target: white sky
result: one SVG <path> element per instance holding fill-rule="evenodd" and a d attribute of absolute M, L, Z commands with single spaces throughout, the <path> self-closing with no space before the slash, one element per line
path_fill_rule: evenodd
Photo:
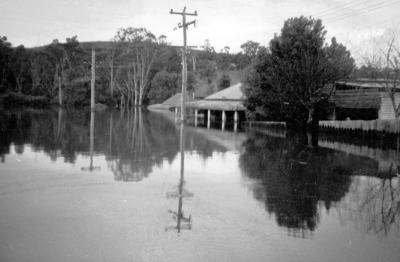
<path fill-rule="evenodd" d="M 182 30 L 172 30 L 182 17 L 168 14 L 171 8 L 179 12 L 186 4 L 188 11 L 198 10 L 198 24 L 196 28 L 190 28 L 188 35 L 188 44 L 201 46 L 205 39 L 209 39 L 217 51 L 226 46 L 230 46 L 233 52 L 239 51 L 241 44 L 248 40 L 256 41 L 266 46 L 275 32 L 279 32 L 285 19 L 303 14 L 308 15 L 315 15 L 320 18 L 328 31 L 328 37 L 335 36 L 352 51 L 353 56 L 357 56 L 367 39 L 381 34 L 387 29 L 400 26 L 400 0 L 259 0 L 147 0 L 0 0 L 0 35 L 5 35 L 14 46 L 21 44 L 29 47 L 47 44 L 56 38 L 63 42 L 66 37 L 78 35 L 78 41 L 103 40 L 110 40 L 119 28 L 128 26 L 139 27 L 145 27 L 157 35 L 165 34 L 169 42 L 179 46 L 182 42 Z"/>

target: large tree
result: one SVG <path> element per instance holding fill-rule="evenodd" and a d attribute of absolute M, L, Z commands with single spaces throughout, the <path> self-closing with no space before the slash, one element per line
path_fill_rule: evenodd
<path fill-rule="evenodd" d="M 304 129 L 309 128 L 318 128 L 318 117 L 321 106 L 329 97 L 330 93 L 327 89 L 328 85 L 334 81 L 348 77 L 354 68 L 354 61 L 347 49 L 333 38 L 330 44 L 325 42 L 326 32 L 320 20 L 301 16 L 289 19 L 285 22 L 280 34 L 275 36 L 270 42 L 269 49 L 260 51 L 246 79 L 250 86 L 245 91 L 248 98 L 246 105 L 249 111 L 260 118 L 272 117 L 277 118 L 279 114 L 291 126 Z M 273 114 L 268 110 L 276 110 Z"/>
<path fill-rule="evenodd" d="M 10 74 L 11 76 L 9 65 L 11 59 L 12 53 L 11 43 L 6 40 L 8 39 L 4 36 L 0 36 L 0 92 L 4 92 L 8 89 Z"/>
<path fill-rule="evenodd" d="M 260 44 L 257 42 L 255 42 L 250 40 L 244 43 L 240 46 L 243 51 L 244 54 L 250 59 L 254 59 L 257 54 L 260 47 Z"/>
<path fill-rule="evenodd" d="M 31 81 L 31 77 L 30 70 L 31 67 L 30 58 L 29 52 L 22 45 L 13 49 L 12 57 L 11 58 L 12 60 L 10 64 L 10 68 L 14 78 L 18 93 L 22 93 L 23 87 L 24 86 L 30 85 Z"/>
<path fill-rule="evenodd" d="M 158 103 L 162 103 L 163 101 L 179 92 L 180 92 L 180 88 L 179 83 L 180 83 L 181 75 L 177 73 L 169 72 L 163 70 L 155 74 L 151 82 L 151 88 L 148 95 L 149 102 L 153 104 Z"/>

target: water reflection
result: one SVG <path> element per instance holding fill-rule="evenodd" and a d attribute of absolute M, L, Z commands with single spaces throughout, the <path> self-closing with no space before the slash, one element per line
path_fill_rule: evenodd
<path fill-rule="evenodd" d="M 365 181 L 364 177 L 356 178 L 351 190 L 353 195 L 356 196 L 350 201 L 345 201 L 342 205 L 342 210 L 346 210 L 351 212 L 343 212 L 339 214 L 342 221 L 352 221 L 356 226 L 364 231 L 364 233 L 384 237 L 388 236 L 391 232 L 399 232 L 400 228 L 400 181 L 397 177 L 376 178 Z"/>
<path fill-rule="evenodd" d="M 185 214 L 184 209 L 186 202 L 194 195 L 185 188 L 184 156 L 199 156 L 199 159 L 218 159 L 216 152 L 234 152 L 238 154 L 240 170 L 236 170 L 236 161 L 225 168 L 235 176 L 242 176 L 248 179 L 251 193 L 264 210 L 272 216 L 278 225 L 289 230 L 290 234 L 300 237 L 308 237 L 323 223 L 321 214 L 325 211 L 338 213 L 342 223 L 352 222 L 365 233 L 385 236 L 400 228 L 400 184 L 398 176 L 399 154 L 394 150 L 377 148 L 321 137 L 318 148 L 307 148 L 299 137 L 286 138 L 279 133 L 273 132 L 268 135 L 257 132 L 240 133 L 187 126 L 180 128 L 174 122 L 173 116 L 144 112 L 137 110 L 129 112 L 89 112 L 58 110 L 56 111 L 20 111 L 0 113 L 0 161 L 6 162 L 12 146 L 18 154 L 23 154 L 28 145 L 34 151 L 44 152 L 53 160 L 61 158 L 68 163 L 75 163 L 79 155 L 89 156 L 88 166 L 84 166 L 85 170 L 95 170 L 102 160 L 95 157 L 103 156 L 116 181 L 131 182 L 140 182 L 153 173 L 154 168 L 170 164 L 180 156 L 182 167 L 177 186 L 167 194 L 167 198 L 174 200 L 174 209 L 168 211 L 176 221 L 175 225 L 168 226 L 166 230 L 174 230 L 191 229 L 192 221 L 190 214 Z M 205 174 L 213 172 L 205 169 Z M 196 196 L 202 191 L 197 189 Z"/>
<path fill-rule="evenodd" d="M 321 205 L 327 210 L 336 207 L 349 191 L 353 180 L 353 176 L 359 174 L 360 169 L 364 171 L 363 175 L 375 175 L 379 165 L 368 159 L 350 155 L 342 152 L 323 148 L 308 148 L 296 138 L 285 139 L 267 136 L 263 134 L 253 133 L 246 142 L 244 152 L 240 157 L 240 166 L 246 176 L 259 181 L 252 188 L 253 194 L 256 199 L 264 202 L 267 212 L 274 215 L 278 225 L 288 228 L 290 234 L 300 237 L 307 237 L 309 233 L 316 229 L 320 219 Z M 365 213 L 374 228 L 385 228 L 389 224 L 394 223 L 399 217 L 399 205 L 398 184 L 388 183 L 384 179 L 381 186 L 375 185 L 366 189 L 367 195 L 353 207 L 361 213 Z M 384 202 L 384 206 L 376 204 Z M 383 216 L 382 211 L 388 212 Z"/>
<path fill-rule="evenodd" d="M 100 170 L 100 167 L 96 166 L 93 165 L 94 146 L 94 126 L 95 116 L 95 112 L 93 109 L 90 114 L 90 139 L 89 137 L 90 144 L 89 149 L 90 163 L 89 167 L 82 167 L 82 170 L 91 172 L 96 170 Z M 62 112 L 62 109 L 59 109 L 59 112 Z"/>
<path fill-rule="evenodd" d="M 183 202 L 184 198 L 190 198 L 194 195 L 188 191 L 184 188 L 185 182 L 184 176 L 185 168 L 185 126 L 184 122 L 180 122 L 180 139 L 179 143 L 180 147 L 180 175 L 178 188 L 172 192 L 167 192 L 167 198 L 178 198 L 178 207 L 177 211 L 169 210 L 167 211 L 173 215 L 173 219 L 176 220 L 176 226 L 167 226 L 164 231 L 173 230 L 177 230 L 178 235 L 182 229 L 191 230 L 192 226 L 192 218 L 190 214 L 188 217 L 184 215 L 183 206 Z"/>
<path fill-rule="evenodd" d="M 159 167 L 165 163 L 171 164 L 179 152 L 179 129 L 168 115 L 145 112 L 138 110 L 119 112 L 68 111 L 60 109 L 56 111 L 42 111 L 32 110 L 0 112 L 0 158 L 2 162 L 6 161 L 6 157 L 9 153 L 12 144 L 15 148 L 17 153 L 22 154 L 26 144 L 30 145 L 34 151 L 43 151 L 54 161 L 61 156 L 67 163 L 75 163 L 78 155 L 88 155 L 90 163 L 82 169 L 91 171 L 100 169 L 94 162 L 95 155 L 105 155 L 109 169 L 113 172 L 115 180 L 127 182 L 141 181 L 151 173 L 154 167 Z M 205 159 L 212 156 L 213 152 L 226 152 L 227 149 L 224 144 L 216 143 L 208 138 L 208 134 L 197 132 L 192 129 L 189 137 L 185 141 L 185 147 L 190 151 L 194 151 Z"/>
<path fill-rule="evenodd" d="M 151 173 L 153 166 L 160 166 L 165 158 L 170 162 L 175 158 L 178 150 L 178 139 L 175 126 L 168 122 L 160 120 L 156 115 L 152 122 L 142 111 L 135 109 L 134 111 L 128 112 L 124 115 L 123 113 L 110 129 L 109 147 L 111 150 L 110 154 L 112 158 L 108 161 L 117 181 L 140 181 Z"/>

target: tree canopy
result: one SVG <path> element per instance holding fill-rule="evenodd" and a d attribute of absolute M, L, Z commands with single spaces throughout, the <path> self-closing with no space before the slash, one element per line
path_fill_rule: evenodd
<path fill-rule="evenodd" d="M 326 102 L 330 94 L 326 90 L 327 84 L 347 77 L 352 73 L 354 66 L 354 61 L 347 49 L 333 38 L 329 44 L 325 42 L 326 32 L 320 20 L 302 16 L 286 20 L 280 34 L 275 36 L 270 42 L 268 49 L 261 49 L 248 72 L 247 79 L 249 86 L 245 91 L 248 98 L 246 104 L 250 116 L 257 119 L 284 120 L 291 125 L 304 128 L 317 125 L 322 103 Z"/>

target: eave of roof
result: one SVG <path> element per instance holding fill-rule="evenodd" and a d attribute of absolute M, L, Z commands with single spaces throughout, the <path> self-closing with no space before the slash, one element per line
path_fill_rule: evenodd
<path fill-rule="evenodd" d="M 215 93 L 208 96 L 203 99 L 205 100 L 243 100 L 246 98 L 244 92 L 243 94 L 242 88 L 243 84 L 242 83 L 238 83 L 236 84 L 231 86 L 227 88 Z"/>
<path fill-rule="evenodd" d="M 187 103 L 187 107 L 197 109 L 213 110 L 226 111 L 245 111 L 245 108 L 242 101 L 224 100 L 226 101 L 216 100 L 197 100 L 199 101 L 194 101 Z"/>

